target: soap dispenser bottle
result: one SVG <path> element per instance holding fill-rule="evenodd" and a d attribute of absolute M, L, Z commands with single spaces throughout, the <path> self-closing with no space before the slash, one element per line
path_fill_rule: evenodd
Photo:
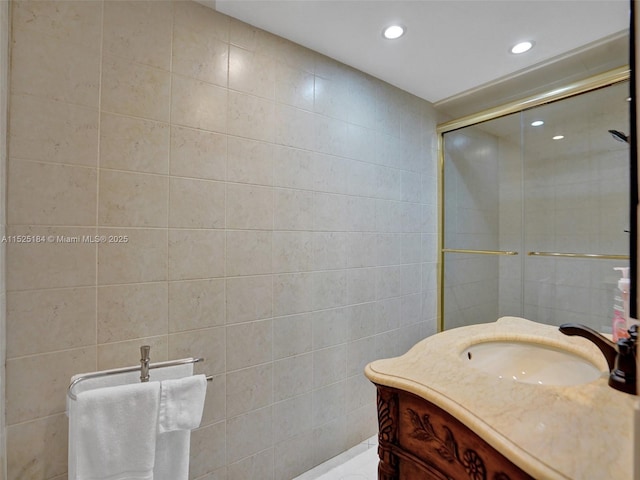
<path fill-rule="evenodd" d="M 629 313 L 630 312 L 629 305 L 630 286 L 629 271 L 629 267 L 615 267 L 614 270 L 621 272 L 622 276 L 618 281 L 618 288 L 620 291 L 620 295 L 622 299 L 624 315 L 624 319 L 626 323 L 626 331 L 634 324 L 638 324 L 637 320 L 630 318 Z M 615 321 L 615 314 L 614 312 L 614 323 Z M 616 334 L 614 329 L 614 338 Z"/>

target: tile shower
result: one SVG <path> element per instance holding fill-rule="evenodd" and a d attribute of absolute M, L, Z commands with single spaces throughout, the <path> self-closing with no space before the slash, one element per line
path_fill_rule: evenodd
<path fill-rule="evenodd" d="M 207 357 L 200 371 L 212 374 L 202 426 L 192 434 L 191 479 L 288 480 L 371 436 L 376 431 L 375 392 L 361 371 L 369 360 L 398 354 L 436 329 L 436 195 L 435 112 L 426 102 L 346 66 L 192 2 L 12 1 L 7 198 L 7 235 L 54 240 L 28 244 L 6 243 L 6 367 L 7 479 L 60 480 L 66 477 L 67 420 L 64 413 L 67 382 L 74 373 L 136 364 L 139 344 L 151 344 L 153 361 L 193 355 Z M 63 242 L 62 238 L 113 235 L 128 240 L 116 243 Z"/>

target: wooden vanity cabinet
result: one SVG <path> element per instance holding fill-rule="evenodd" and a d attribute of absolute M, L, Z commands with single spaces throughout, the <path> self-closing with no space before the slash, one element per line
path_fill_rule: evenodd
<path fill-rule="evenodd" d="M 468 428 L 450 414 L 426 400 L 408 392 L 376 384 L 379 427 L 379 455 L 378 480 L 534 480 L 531 476 L 512 463 Z"/>

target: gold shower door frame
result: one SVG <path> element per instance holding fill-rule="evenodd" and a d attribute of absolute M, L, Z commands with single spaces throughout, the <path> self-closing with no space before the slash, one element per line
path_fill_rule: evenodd
<path fill-rule="evenodd" d="M 445 249 L 444 244 L 445 211 L 444 204 L 444 172 L 445 164 L 444 141 L 444 134 L 456 130 L 550 103 L 558 101 L 622 82 L 630 79 L 630 68 L 627 66 L 614 69 L 565 86 L 509 103 L 437 125 L 436 130 L 438 141 L 438 260 L 437 268 L 438 274 L 438 313 L 437 322 L 438 332 L 444 331 L 444 253 L 474 253 L 488 255 L 516 255 L 518 252 L 510 252 L 482 250 L 475 251 L 469 250 Z M 556 255 L 556 252 L 530 252 L 534 255 L 537 254 Z"/>

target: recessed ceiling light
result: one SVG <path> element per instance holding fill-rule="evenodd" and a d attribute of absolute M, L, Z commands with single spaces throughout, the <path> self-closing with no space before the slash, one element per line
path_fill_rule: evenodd
<path fill-rule="evenodd" d="M 531 122 L 531 126 L 538 127 L 536 126 L 540 126 L 544 124 L 544 121 L 538 120 Z"/>
<path fill-rule="evenodd" d="M 530 50 L 533 46 L 533 42 L 531 41 L 525 41 L 519 43 L 515 45 L 510 49 L 511 53 L 515 54 L 519 54 L 524 53 Z"/>
<path fill-rule="evenodd" d="M 387 39 L 396 39 L 400 37 L 406 32 L 406 28 L 400 25 L 393 25 L 386 27 L 383 32 L 383 36 Z"/>
<path fill-rule="evenodd" d="M 564 138 L 564 136 L 562 135 L 557 135 L 551 138 L 554 140 L 560 140 Z"/>

